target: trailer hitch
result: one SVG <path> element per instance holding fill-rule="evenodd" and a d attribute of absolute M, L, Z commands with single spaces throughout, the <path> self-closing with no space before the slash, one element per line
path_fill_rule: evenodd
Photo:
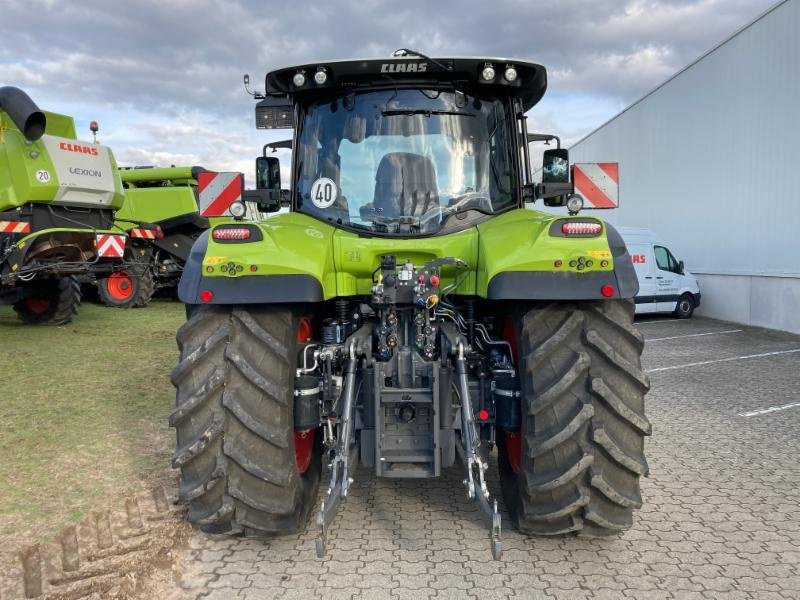
<path fill-rule="evenodd" d="M 322 501 L 320 510 L 316 514 L 315 520 L 318 527 L 318 534 L 315 540 L 316 553 L 319 558 L 325 557 L 328 528 L 335 517 L 343 500 L 347 496 L 350 485 L 354 480 L 350 477 L 351 463 L 355 469 L 357 458 L 357 449 L 353 442 L 354 434 L 354 408 L 356 391 L 357 359 L 356 339 L 352 339 L 349 346 L 349 356 L 344 368 L 343 405 L 338 427 L 338 436 L 331 465 L 331 477 L 326 496 Z"/>
<path fill-rule="evenodd" d="M 462 340 L 458 340 L 455 351 L 455 365 L 458 382 L 458 388 L 461 401 L 461 441 L 464 463 L 466 467 L 467 475 L 463 482 L 467 488 L 469 498 L 476 501 L 483 517 L 490 530 L 492 555 L 495 560 L 500 560 L 502 553 L 502 534 L 501 517 L 498 511 L 496 498 L 492 504 L 485 479 L 486 463 L 479 455 L 477 451 L 480 443 L 475 426 L 472 404 L 470 400 L 464 344 Z"/>

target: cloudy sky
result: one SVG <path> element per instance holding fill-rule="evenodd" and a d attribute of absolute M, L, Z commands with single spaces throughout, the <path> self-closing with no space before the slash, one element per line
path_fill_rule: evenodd
<path fill-rule="evenodd" d="M 388 56 L 396 48 L 409 47 L 430 55 L 487 55 L 533 59 L 549 68 L 549 90 L 544 100 L 531 111 L 529 129 L 558 133 L 569 143 L 583 136 L 774 4 L 774 0 L 549 0 L 492 0 L 449 2 L 366 0 L 285 1 L 263 0 L 213 2 L 206 0 L 124 1 L 0 0 L 0 85 L 15 85 L 26 90 L 43 109 L 74 115 L 80 136 L 89 139 L 88 122 L 96 119 L 101 125 L 100 140 L 112 147 L 121 165 L 199 164 L 214 170 L 242 170 L 251 178 L 253 159 L 264 143 L 286 136 L 254 130 L 253 102 L 242 89 L 242 73 L 249 73 L 257 87 L 263 87 L 263 77 L 269 69 L 321 59 Z"/>

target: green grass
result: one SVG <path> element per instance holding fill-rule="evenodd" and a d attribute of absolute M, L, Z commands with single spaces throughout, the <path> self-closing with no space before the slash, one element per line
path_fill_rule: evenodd
<path fill-rule="evenodd" d="M 70 522 L 78 521 L 92 508 L 118 503 L 126 493 L 172 478 L 169 462 L 174 437 L 166 422 L 175 398 L 168 376 L 177 359 L 175 331 L 185 319 L 182 303 L 156 300 L 145 309 L 120 310 L 84 302 L 76 319 L 70 325 L 55 327 L 22 325 L 9 306 L 0 306 L 0 348 L 2 352 L 0 378 L 0 544 L 40 541 Z"/>

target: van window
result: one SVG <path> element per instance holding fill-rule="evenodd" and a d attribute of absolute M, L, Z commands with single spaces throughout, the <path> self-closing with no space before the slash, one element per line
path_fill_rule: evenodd
<path fill-rule="evenodd" d="M 679 273 L 678 261 L 673 256 L 667 248 L 660 246 L 654 246 L 654 252 L 658 268 L 665 271 L 669 271 L 675 273 Z"/>

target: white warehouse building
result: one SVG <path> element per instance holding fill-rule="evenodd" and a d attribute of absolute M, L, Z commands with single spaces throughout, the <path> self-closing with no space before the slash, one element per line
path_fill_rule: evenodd
<path fill-rule="evenodd" d="M 652 228 L 699 279 L 703 300 L 697 314 L 754 325 L 800 333 L 800 0 L 785 0 L 656 88 L 570 148 L 571 162 L 620 162 L 620 207 L 614 210 L 595 213 L 615 225 Z"/>

